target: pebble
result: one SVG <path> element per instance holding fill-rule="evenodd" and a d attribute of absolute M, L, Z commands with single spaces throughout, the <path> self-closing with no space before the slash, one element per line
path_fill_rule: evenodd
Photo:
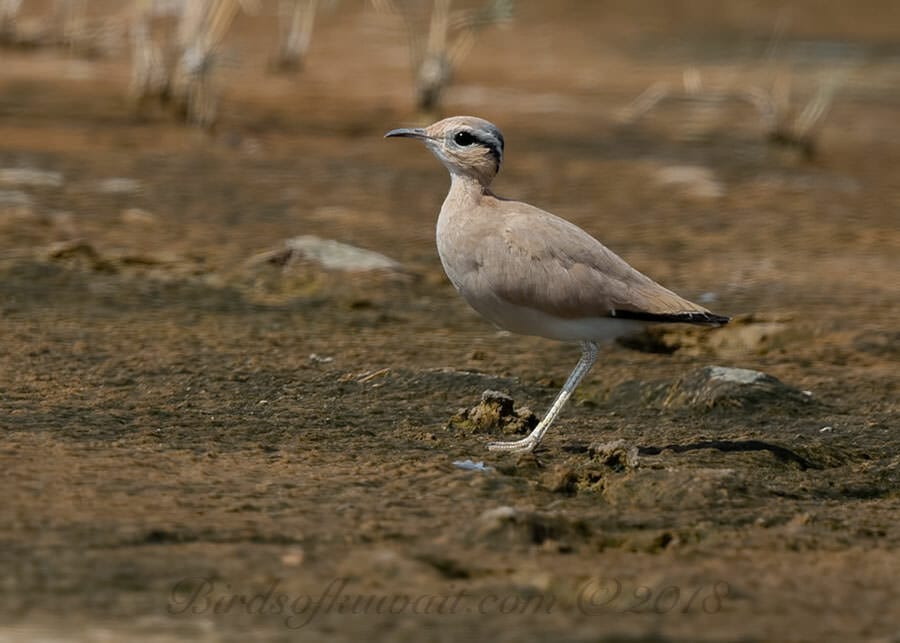
<path fill-rule="evenodd" d="M 45 187 L 59 187 L 64 183 L 62 173 L 57 172 L 40 170 L 29 168 L 0 168 L 0 184 L 20 186 Z"/>

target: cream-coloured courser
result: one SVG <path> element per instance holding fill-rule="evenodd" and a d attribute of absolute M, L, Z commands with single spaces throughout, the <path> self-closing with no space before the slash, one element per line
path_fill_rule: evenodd
<path fill-rule="evenodd" d="M 531 205 L 495 196 L 489 186 L 502 165 L 504 138 L 496 126 L 480 118 L 460 116 L 442 120 L 424 129 L 394 129 L 385 136 L 420 138 L 451 173 L 451 186 L 437 219 L 437 246 L 445 272 L 458 291 L 475 310 L 496 325 L 512 332 L 581 343 L 582 356 L 540 424 L 525 438 L 517 441 L 489 443 L 490 450 L 533 451 L 598 356 L 598 345 L 634 331 L 648 323 L 686 323 L 716 325 L 727 323 L 728 317 L 719 316 L 661 286 L 632 267 L 580 227 Z"/>

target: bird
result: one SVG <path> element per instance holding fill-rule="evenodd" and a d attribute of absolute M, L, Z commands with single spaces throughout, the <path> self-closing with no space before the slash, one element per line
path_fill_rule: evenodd
<path fill-rule="evenodd" d="M 533 452 L 580 383 L 595 364 L 601 346 L 652 323 L 686 323 L 720 327 L 730 320 L 680 296 L 638 271 L 579 226 L 530 204 L 497 196 L 490 188 L 504 160 L 504 138 L 498 126 L 475 116 L 453 116 L 421 128 L 401 128 L 388 131 L 384 138 L 405 137 L 421 140 L 451 174 L 450 189 L 439 212 L 436 228 L 436 245 L 443 269 L 456 290 L 475 311 L 499 328 L 515 333 L 580 344 L 581 357 L 543 418 L 526 437 L 513 441 L 491 442 L 487 446 L 490 451 Z"/>

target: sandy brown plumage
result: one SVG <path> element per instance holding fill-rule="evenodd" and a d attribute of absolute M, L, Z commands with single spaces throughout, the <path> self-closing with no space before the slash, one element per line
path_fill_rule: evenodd
<path fill-rule="evenodd" d="M 393 130 L 386 135 L 420 138 L 451 173 L 451 187 L 438 216 L 436 240 L 441 262 L 448 277 L 471 307 L 498 326 L 519 333 L 581 342 L 582 356 L 543 420 L 524 440 L 488 444 L 493 450 L 530 451 L 539 443 L 547 429 L 597 358 L 597 344 L 631 332 L 650 322 L 681 322 L 714 325 L 724 324 L 729 320 L 672 292 L 638 271 L 578 226 L 529 204 L 497 197 L 489 188 L 502 163 L 505 139 L 495 125 L 476 117 L 452 117 L 425 128 Z"/>
<path fill-rule="evenodd" d="M 631 317 L 630 313 L 649 320 L 657 317 L 663 320 L 678 318 L 698 323 L 721 323 L 727 319 L 714 315 L 704 307 L 686 300 L 638 271 L 579 227 L 563 219 L 525 203 L 501 200 L 486 194 L 463 218 L 448 214 L 454 221 L 446 227 L 452 227 L 462 219 L 466 219 L 456 240 L 466 248 L 470 272 L 465 279 L 480 283 L 472 288 L 486 287 L 508 302 L 537 309 L 547 314 L 569 319 L 584 317 Z"/>

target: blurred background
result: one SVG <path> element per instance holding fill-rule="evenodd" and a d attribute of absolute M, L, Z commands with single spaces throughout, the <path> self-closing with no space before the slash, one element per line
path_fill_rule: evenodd
<path fill-rule="evenodd" d="M 51 226 L 30 226 L 24 216 L 4 228 L 5 244 L 80 238 L 102 245 L 101 236 L 120 235 L 114 243 L 185 254 L 184 244 L 216 240 L 209 250 L 229 262 L 291 233 L 312 233 L 360 243 L 433 266 L 430 219 L 439 206 L 445 177 L 421 150 L 380 142 L 379 134 L 395 126 L 427 123 L 447 114 L 472 113 L 494 121 L 508 134 L 507 165 L 498 183 L 499 191 L 575 218 L 622 252 L 641 252 L 642 236 L 671 246 L 681 236 L 709 232 L 701 250 L 707 261 L 728 252 L 728 267 L 714 269 L 730 281 L 769 277 L 764 264 L 781 276 L 802 270 L 805 253 L 833 255 L 842 239 L 898 201 L 890 166 L 897 154 L 898 6 L 890 2 L 614 2 L 415 1 L 261 0 L 105 2 L 101 0 L 5 0 L 0 7 L 2 58 L 0 109 L 6 207 L 22 207 Z M 791 253 L 778 259 L 760 252 L 770 243 Z"/>
<path fill-rule="evenodd" d="M 769 295 L 797 277 L 812 256 L 826 259 L 822 267 L 869 282 L 884 269 L 885 248 L 866 248 L 892 242 L 873 230 L 889 225 L 899 194 L 890 168 L 897 155 L 898 5 L 888 2 L 614 2 L 415 1 L 259 0 L 105 2 L 101 0 L 4 0 L 0 8 L 2 55 L 0 110 L 4 204 L 20 216 L 3 216 L 4 243 L 12 247 L 78 238 L 96 246 L 115 245 L 119 251 L 169 254 L 183 262 L 204 243 L 205 266 L 226 266 L 294 234 L 315 234 L 367 246 L 428 271 L 436 266 L 429 238 L 445 182 L 442 172 L 420 149 L 382 143 L 379 134 L 395 126 L 427 123 L 443 116 L 469 112 L 496 122 L 507 134 L 508 159 L 497 190 L 572 218 L 650 271 L 686 287 L 680 268 L 711 271 L 698 287 L 740 298 L 761 279 Z M 672 255 L 653 266 L 662 248 Z"/>
<path fill-rule="evenodd" d="M 497 190 L 574 219 L 631 260 L 676 287 L 716 291 L 742 309 L 825 295 L 798 284 L 799 293 L 783 294 L 816 256 L 818 269 L 840 273 L 850 295 L 882 274 L 895 240 L 878 232 L 892 226 L 899 193 L 891 168 L 897 157 L 898 6 L 892 2 L 594 2 L 435 1 L 259 0 L 105 2 L 101 0 L 4 0 L 1 6 L 0 151 L 3 169 L 3 243 L 10 251 L 37 244 L 77 240 L 99 253 L 135 253 L 173 270 L 220 271 L 296 234 L 313 234 L 375 249 L 426 273 L 437 267 L 430 237 L 445 184 L 441 169 L 418 148 L 381 142 L 381 133 L 395 126 L 427 123 L 443 116 L 469 112 L 496 122 L 507 134 L 508 154 Z M 680 270 L 699 275 L 694 287 Z"/>

